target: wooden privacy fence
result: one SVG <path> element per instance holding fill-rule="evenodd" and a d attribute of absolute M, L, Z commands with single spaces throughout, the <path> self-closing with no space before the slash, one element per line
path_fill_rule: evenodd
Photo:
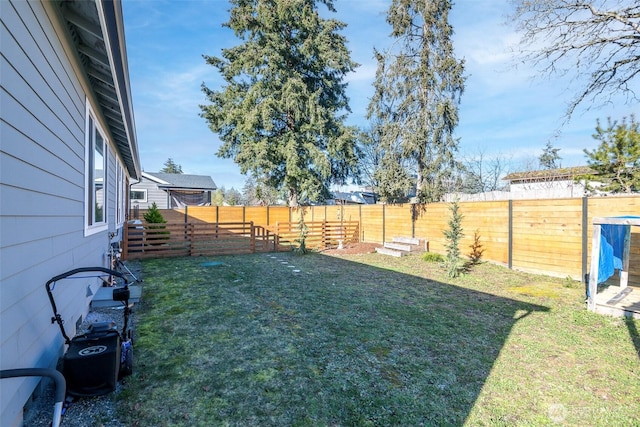
<path fill-rule="evenodd" d="M 474 202 L 459 202 L 460 210 L 463 215 L 462 226 L 465 235 L 460 244 L 461 254 L 468 255 L 476 230 L 484 250 L 483 260 L 499 263 L 514 269 L 581 280 L 589 269 L 591 252 L 592 218 L 640 214 L 640 195 L 588 198 L 552 199 Z M 162 211 L 166 220 L 199 223 L 250 222 L 273 232 L 276 224 L 291 223 L 295 226 L 302 213 L 307 223 L 320 222 L 359 222 L 358 241 L 381 244 L 395 236 L 415 237 L 429 240 L 429 251 L 444 254 L 446 242 L 442 232 L 447 229 L 450 216 L 449 203 L 433 203 L 425 205 L 348 205 L 314 206 L 295 209 L 282 206 L 254 207 L 231 206 L 191 207 L 182 210 Z M 631 235 L 630 282 L 640 283 L 640 230 L 633 226 Z"/>
<path fill-rule="evenodd" d="M 277 223 L 273 226 L 265 227 L 248 222 L 231 222 L 217 223 L 195 222 L 178 222 L 174 216 L 171 221 L 164 224 L 127 224 L 124 231 L 123 259 L 132 259 L 189 256 L 208 256 L 289 250 L 294 246 L 299 246 L 300 228 L 298 223 Z M 305 243 L 308 248 L 324 248 L 338 245 L 340 241 L 349 242 L 358 241 L 358 222 L 338 222 L 320 221 L 305 223 L 307 228 Z"/>

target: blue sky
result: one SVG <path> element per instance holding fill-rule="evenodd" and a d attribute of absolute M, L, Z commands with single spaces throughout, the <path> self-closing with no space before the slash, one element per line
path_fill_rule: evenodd
<path fill-rule="evenodd" d="M 232 160 L 219 158 L 215 155 L 220 145 L 219 137 L 210 131 L 205 120 L 199 116 L 199 105 L 207 102 L 199 86 L 204 82 L 210 89 L 220 89 L 223 83 L 215 68 L 205 63 L 201 55 L 221 56 L 221 49 L 241 43 L 230 30 L 221 26 L 228 20 L 229 2 L 222 0 L 125 0 L 123 5 L 129 69 L 141 163 L 144 171 L 157 172 L 169 157 L 182 166 L 184 173 L 210 175 L 219 187 L 242 189 L 246 179 Z M 560 150 L 562 167 L 586 164 L 583 148 L 594 149 L 598 144 L 592 137 L 598 117 L 606 124 L 606 118 L 620 119 L 634 112 L 633 105 L 625 105 L 622 99 L 612 105 L 589 109 L 580 106 L 568 123 L 563 124 L 564 113 L 577 85 L 571 78 L 541 78 L 526 64 L 518 64 L 512 52 L 519 39 L 514 27 L 505 23 L 509 10 L 509 0 L 457 0 L 449 18 L 455 32 L 454 45 L 456 57 L 465 59 L 467 80 L 460 106 L 460 123 L 455 133 L 460 140 L 459 160 L 464 160 L 484 153 L 485 158 L 500 156 L 509 161 L 514 169 L 536 161 L 548 141 Z M 376 66 L 372 48 L 384 49 L 391 41 L 385 15 L 391 0 L 335 0 L 336 14 L 330 14 L 320 5 L 323 14 L 348 23 L 344 31 L 353 60 L 362 65 L 348 77 L 351 112 L 348 124 L 367 127 L 366 110 L 371 95 Z"/>

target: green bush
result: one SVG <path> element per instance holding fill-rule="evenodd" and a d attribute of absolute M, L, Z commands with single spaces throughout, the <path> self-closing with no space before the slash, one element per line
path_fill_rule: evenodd
<path fill-rule="evenodd" d="M 423 255 L 422 259 L 427 262 L 443 262 L 445 258 L 441 255 L 437 253 L 429 252 L 427 252 Z"/>
<path fill-rule="evenodd" d="M 148 210 L 143 216 L 146 222 L 155 224 L 160 223 L 166 223 L 166 221 L 160 212 L 155 202 L 153 202 L 151 206 Z"/>
<path fill-rule="evenodd" d="M 167 222 L 162 215 L 159 210 L 155 202 L 153 202 L 151 206 L 147 212 L 143 216 L 144 220 L 149 224 L 162 224 L 160 225 L 148 225 L 145 227 L 149 230 L 154 230 L 148 235 L 150 238 L 150 245 L 158 245 L 163 243 L 157 240 L 168 240 L 169 238 L 170 231 L 166 230 L 166 226 L 164 224 Z"/>
<path fill-rule="evenodd" d="M 299 255 L 303 255 L 308 253 L 308 249 L 306 247 L 306 239 L 308 232 L 308 227 L 304 220 L 304 208 L 301 208 L 300 215 L 298 223 L 298 228 L 299 234 L 297 239 L 294 240 L 300 245 L 298 247 L 294 248 L 294 252 Z"/>
<path fill-rule="evenodd" d="M 460 240 L 464 237 L 464 234 L 462 224 L 463 215 L 459 212 L 459 205 L 457 201 L 454 201 L 449 207 L 451 214 L 448 224 L 449 228 L 443 231 L 447 244 L 445 245 L 447 254 L 444 264 L 450 278 L 456 278 L 465 270 L 465 262 L 461 259 L 459 245 Z"/>

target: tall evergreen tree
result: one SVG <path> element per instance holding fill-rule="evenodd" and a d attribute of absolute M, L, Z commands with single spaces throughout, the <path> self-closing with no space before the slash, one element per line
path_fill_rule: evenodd
<path fill-rule="evenodd" d="M 374 178 L 377 184 L 376 191 L 379 195 L 382 201 L 388 203 L 403 203 L 407 201 L 411 188 L 412 180 L 404 161 L 399 153 L 392 148 L 384 151 L 382 154 L 381 160 L 376 169 L 374 174 Z"/>
<path fill-rule="evenodd" d="M 263 181 L 251 176 L 245 182 L 242 192 L 243 203 L 248 206 L 268 206 L 277 204 L 278 200 L 278 194 L 276 190 L 267 186 Z"/>
<path fill-rule="evenodd" d="M 458 141 L 453 138 L 453 132 L 458 123 L 458 103 L 464 88 L 464 62 L 455 58 L 451 39 L 453 31 L 448 22 L 448 15 L 452 3 L 448 0 L 393 0 L 388 12 L 387 21 L 392 27 L 391 36 L 397 40 L 386 52 L 375 51 L 378 67 L 374 84 L 375 91 L 369 106 L 368 117 L 376 120 L 382 144 L 389 147 L 399 145 L 402 158 L 410 160 L 415 175 L 418 200 L 425 202 L 440 200 L 459 165 L 453 156 L 457 151 Z"/>
<path fill-rule="evenodd" d="M 595 150 L 584 149 L 589 167 L 594 170 L 594 174 L 582 176 L 577 178 L 586 180 L 588 189 L 592 190 L 607 191 L 615 193 L 630 193 L 640 191 L 640 123 L 635 120 L 633 114 L 628 122 L 626 117 L 619 123 L 608 118 L 608 127 L 602 127 L 599 120 L 597 121 L 596 132 L 592 137 L 601 143 Z M 603 184 L 594 188 L 589 182 L 598 182 Z"/>
<path fill-rule="evenodd" d="M 349 109 L 344 77 L 357 66 L 350 58 L 345 39 L 339 32 L 347 25 L 337 20 L 320 18 L 317 3 L 321 3 L 334 13 L 333 0 L 231 0 L 230 20 L 226 23 L 244 43 L 222 51 L 222 57 L 204 56 L 207 63 L 217 68 L 225 80 L 225 85 L 220 91 L 201 86 L 211 104 L 201 106 L 203 116 L 223 142 L 217 154 L 225 158 L 233 158 L 243 172 L 266 178 L 266 185 L 286 192 L 290 206 L 297 206 L 301 199 L 320 200 L 329 195 L 329 187 L 332 182 L 343 182 L 355 172 L 357 167 L 356 130 L 343 124 Z"/>
<path fill-rule="evenodd" d="M 164 166 L 160 171 L 160 172 L 165 173 L 177 174 L 181 174 L 183 173 L 181 165 L 178 164 L 174 162 L 172 158 L 168 158 L 166 162 L 165 160 Z"/>
<path fill-rule="evenodd" d="M 242 203 L 242 193 L 238 190 L 232 187 L 232 188 L 228 190 L 225 194 L 224 201 L 230 206 L 234 206 L 243 204 Z"/>

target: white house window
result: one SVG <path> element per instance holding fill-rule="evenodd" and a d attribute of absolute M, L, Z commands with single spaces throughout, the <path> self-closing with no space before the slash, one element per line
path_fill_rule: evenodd
<path fill-rule="evenodd" d="M 86 160 L 85 174 L 86 196 L 86 235 L 107 229 L 107 222 L 106 218 L 107 214 L 106 197 L 108 185 L 107 178 L 107 160 L 108 156 L 106 139 L 104 133 L 96 122 L 91 110 L 87 104 L 87 121 L 85 139 L 86 147 L 85 152 Z"/>
<path fill-rule="evenodd" d="M 147 190 L 131 190 L 130 194 L 130 198 L 133 203 L 133 201 L 142 202 L 147 202 Z"/>

